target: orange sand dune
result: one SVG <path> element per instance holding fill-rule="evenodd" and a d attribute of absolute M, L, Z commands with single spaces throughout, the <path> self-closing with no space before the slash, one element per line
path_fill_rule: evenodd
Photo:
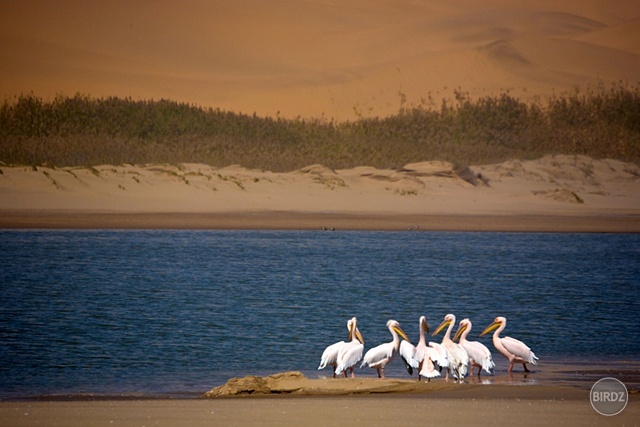
<path fill-rule="evenodd" d="M 640 0 L 532 1 L 522 5 L 504 0 L 475 1 L 359 0 L 280 0 L 265 2 L 254 0 L 221 0 L 214 2 L 92 2 L 74 1 L 45 2 L 29 1 L 4 2 L 0 16 L 0 92 L 5 97 L 31 92 L 44 97 L 81 92 L 95 96 L 130 96 L 134 98 L 167 98 L 235 111 L 264 115 L 332 117 L 349 121 L 361 116 L 393 114 L 405 106 L 452 96 L 454 89 L 460 87 L 474 96 L 489 95 L 505 90 L 528 99 L 574 88 L 620 81 L 636 84 L 640 81 Z"/>

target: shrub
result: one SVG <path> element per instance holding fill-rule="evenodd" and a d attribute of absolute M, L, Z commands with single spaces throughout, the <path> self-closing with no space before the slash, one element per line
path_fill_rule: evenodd
<path fill-rule="evenodd" d="M 91 166 L 100 164 L 197 162 L 218 166 L 240 164 L 246 167 L 277 171 L 295 170 L 311 164 L 323 164 L 334 169 L 367 165 L 383 168 L 398 168 L 411 161 L 444 160 L 463 165 L 498 162 L 513 158 L 527 159 L 549 154 L 582 154 L 597 158 L 613 158 L 636 163 L 640 161 L 640 89 L 636 86 L 617 84 L 608 89 L 602 87 L 552 96 L 544 102 L 525 103 L 504 92 L 498 96 L 473 99 L 461 90 L 455 90 L 453 102 L 443 101 L 438 108 L 433 101 L 409 108 L 404 103 L 396 115 L 383 118 L 360 118 L 355 121 L 339 122 L 323 119 L 284 119 L 234 113 L 167 100 L 143 101 L 115 97 L 95 98 L 79 94 L 73 97 L 58 96 L 50 102 L 31 94 L 4 101 L 0 107 L 0 160 L 10 164 L 73 166 Z"/>

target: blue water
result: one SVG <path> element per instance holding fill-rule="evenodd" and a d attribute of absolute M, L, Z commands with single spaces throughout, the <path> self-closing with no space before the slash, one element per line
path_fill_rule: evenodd
<path fill-rule="evenodd" d="M 324 347 L 347 336 L 346 319 L 356 315 L 367 348 L 391 339 L 384 323 L 391 318 L 398 320 L 415 344 L 419 316 L 424 314 L 433 330 L 447 313 L 472 319 L 474 337 L 499 314 L 508 318 L 506 333 L 525 341 L 542 360 L 584 358 L 599 362 L 609 359 L 636 359 L 640 353 L 638 330 L 640 309 L 640 234 L 437 233 L 423 232 L 262 231 L 0 231 L 0 398 L 67 393 L 201 393 L 235 376 L 298 370 L 313 378 L 331 373 L 316 371 Z M 489 336 L 479 339 L 492 348 Z M 366 369 L 357 374 L 374 376 Z"/>

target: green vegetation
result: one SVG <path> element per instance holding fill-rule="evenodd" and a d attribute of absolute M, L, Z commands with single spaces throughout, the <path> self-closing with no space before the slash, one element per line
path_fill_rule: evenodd
<path fill-rule="evenodd" d="M 383 168 L 397 168 L 411 162 L 430 160 L 447 160 L 459 165 L 499 162 L 510 158 L 531 159 L 547 154 L 581 154 L 597 158 L 611 158 L 640 163 L 640 87 L 619 84 L 608 88 L 567 93 L 551 97 L 543 102 L 525 103 L 505 93 L 498 96 L 473 99 L 460 90 L 454 91 L 455 99 L 437 106 L 431 97 L 419 106 L 403 107 L 396 115 L 385 118 L 360 118 L 352 122 L 338 122 L 321 119 L 299 119 L 265 118 L 210 109 L 166 100 L 154 101 L 138 101 L 113 97 L 97 99 L 81 95 L 45 101 L 33 95 L 24 95 L 0 104 L 0 160 L 8 164 L 71 166 L 92 166 L 102 164 L 184 163 L 193 162 L 222 166 L 233 164 L 273 171 L 289 171 L 313 164 L 322 164 L 335 169 L 367 165 Z"/>

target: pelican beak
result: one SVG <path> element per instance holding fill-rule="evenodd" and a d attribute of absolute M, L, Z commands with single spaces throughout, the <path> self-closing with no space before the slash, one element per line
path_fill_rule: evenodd
<path fill-rule="evenodd" d="M 426 320 L 423 320 L 423 327 L 426 333 L 429 333 L 429 328 L 427 323 Z"/>
<path fill-rule="evenodd" d="M 348 340 L 349 342 L 352 341 L 357 330 L 357 328 L 355 328 L 353 322 L 350 322 L 349 325 L 349 333 Z"/>
<path fill-rule="evenodd" d="M 433 336 L 437 335 L 439 333 L 445 328 L 449 326 L 451 322 L 450 320 L 446 320 L 441 323 L 432 335 Z"/>
<path fill-rule="evenodd" d="M 496 329 L 503 324 L 500 322 L 494 322 L 486 328 L 480 335 L 481 336 L 482 336 Z"/>
<path fill-rule="evenodd" d="M 454 342 L 458 340 L 462 334 L 467 328 L 467 325 L 463 325 L 463 326 L 459 328 L 455 335 L 453 339 Z"/>
<path fill-rule="evenodd" d="M 393 327 L 394 331 L 404 339 L 405 341 L 410 342 L 409 338 L 406 335 L 403 330 L 399 327 Z"/>
<path fill-rule="evenodd" d="M 362 336 L 359 330 L 356 327 L 355 333 L 356 337 L 360 343 L 364 345 L 364 341 Z"/>

